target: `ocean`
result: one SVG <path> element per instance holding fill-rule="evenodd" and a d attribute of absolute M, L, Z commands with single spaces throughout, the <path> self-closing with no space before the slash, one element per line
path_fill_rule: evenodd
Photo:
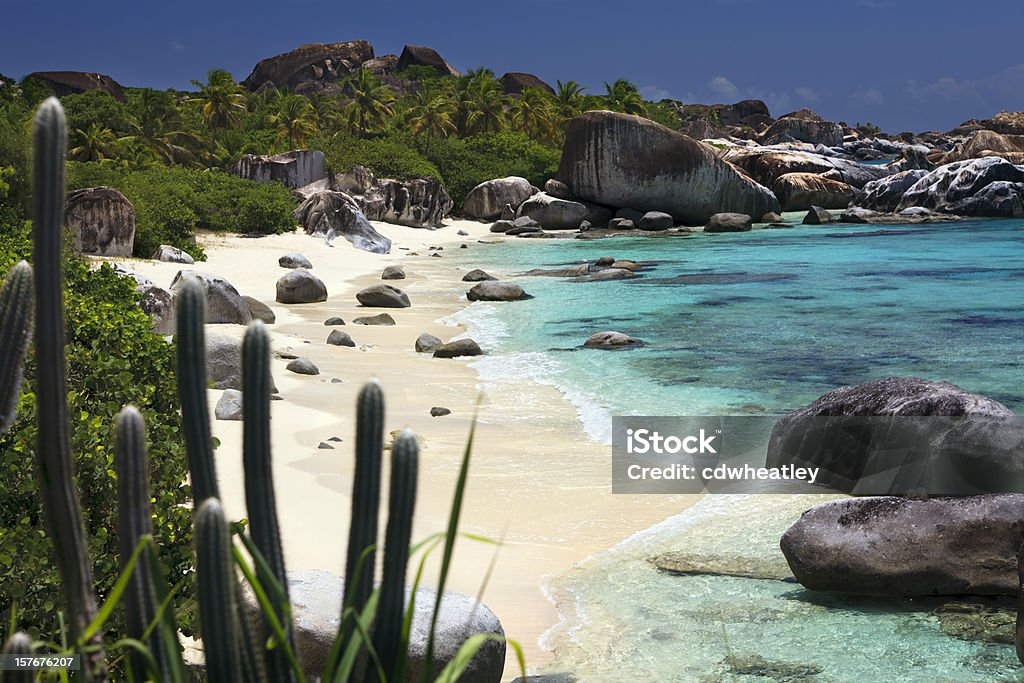
<path fill-rule="evenodd" d="M 946 381 L 1002 402 L 1018 413 L 1024 408 L 1024 307 L 1024 220 L 981 220 L 942 224 L 801 226 L 731 234 L 602 239 L 538 239 L 476 247 L 458 255 L 460 263 L 508 276 L 534 268 L 555 268 L 607 256 L 653 263 L 640 279 L 604 282 L 574 282 L 552 277 L 514 277 L 534 299 L 511 303 L 474 303 L 454 317 L 489 353 L 475 364 L 485 385 L 511 394 L 523 378 L 555 386 L 573 403 L 588 435 L 609 444 L 611 415 L 773 415 L 792 410 L 837 387 L 898 374 Z M 563 621 L 545 637 L 557 656 L 550 670 L 574 673 L 582 681 L 722 681 L 773 680 L 840 681 L 1024 681 L 1011 645 L 960 640 L 943 634 L 932 604 L 814 595 L 793 582 L 721 576 L 673 576 L 656 570 L 647 558 L 673 550 L 710 553 L 745 563 L 778 565 L 778 536 L 815 500 L 805 496 L 709 496 L 687 511 L 666 510 L 666 522 L 622 542 L 551 579 L 546 588 L 559 605 Z M 643 348 L 611 352 L 581 348 L 589 334 L 612 329 L 644 340 Z"/>

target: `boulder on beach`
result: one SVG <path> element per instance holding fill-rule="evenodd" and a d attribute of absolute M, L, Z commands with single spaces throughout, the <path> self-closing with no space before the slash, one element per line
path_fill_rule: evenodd
<path fill-rule="evenodd" d="M 840 124 L 827 121 L 814 112 L 808 109 L 801 110 L 784 115 L 775 121 L 760 137 L 762 143 L 768 145 L 794 140 L 829 147 L 841 146 L 843 142 L 843 130 Z"/>
<path fill-rule="evenodd" d="M 467 356 L 476 356 L 483 355 L 483 351 L 475 341 L 469 338 L 466 338 L 439 345 L 433 352 L 433 357 L 438 358 L 451 358 Z"/>
<path fill-rule="evenodd" d="M 918 207 L 937 211 L 942 210 L 947 206 L 974 196 L 990 184 L 999 181 L 1014 183 L 1024 183 L 1024 167 L 1017 166 L 1004 159 L 997 157 L 986 157 L 980 159 L 951 163 L 935 169 L 919 180 L 904 193 L 896 210 L 900 211 L 907 208 Z"/>
<path fill-rule="evenodd" d="M 297 374 L 312 376 L 319 375 L 319 369 L 309 358 L 300 357 L 289 362 L 286 367 L 287 370 Z"/>
<path fill-rule="evenodd" d="M 312 150 L 294 150 L 274 155 L 258 155 L 246 154 L 241 156 L 231 170 L 232 173 L 248 180 L 265 183 L 276 182 L 294 189 L 303 187 L 326 177 L 324 158 L 323 152 Z"/>
<path fill-rule="evenodd" d="M 253 319 L 257 319 L 267 324 L 272 324 L 276 323 L 276 315 L 270 307 L 261 301 L 249 296 L 243 295 L 243 299 Z"/>
<path fill-rule="evenodd" d="M 717 233 L 740 232 L 748 231 L 752 229 L 752 217 L 742 213 L 729 213 L 718 213 L 711 216 L 705 226 L 704 231 L 707 233 Z"/>
<path fill-rule="evenodd" d="M 922 169 L 912 169 L 870 182 L 863 187 L 856 195 L 852 201 L 855 206 L 879 212 L 894 212 L 900 203 L 905 192 L 930 173 Z"/>
<path fill-rule="evenodd" d="M 289 571 L 287 577 L 298 659 L 308 680 L 317 680 L 324 671 L 339 630 L 344 582 L 343 578 L 322 570 Z M 446 591 L 442 597 L 437 618 L 431 669 L 436 675 L 452 661 L 470 634 L 484 634 L 494 638 L 485 642 L 459 678 L 462 683 L 499 683 L 504 667 L 506 648 L 503 629 L 498 619 L 488 607 L 470 596 Z M 425 677 L 428 645 L 437 599 L 437 590 L 421 586 L 416 593 L 408 647 L 408 659 L 402 681 L 421 681 Z M 242 599 L 243 609 L 253 620 L 261 618 L 261 608 L 252 591 L 244 589 Z M 408 604 L 411 591 L 407 586 L 405 599 Z"/>
<path fill-rule="evenodd" d="M 422 333 L 416 339 L 414 347 L 417 353 L 431 353 L 442 345 L 442 341 L 435 336 L 426 333 Z"/>
<path fill-rule="evenodd" d="M 278 260 L 279 266 L 283 268 L 292 269 L 302 268 L 308 270 L 314 268 L 311 262 L 304 254 L 297 252 L 293 252 L 282 256 Z"/>
<path fill-rule="evenodd" d="M 1024 217 L 1024 183 L 1012 183 L 1004 181 L 997 181 L 990 184 L 969 198 L 960 200 L 944 207 L 945 212 L 964 216 L 1018 218 Z"/>
<path fill-rule="evenodd" d="M 467 293 L 467 298 L 471 301 L 513 301 L 531 298 L 519 285 L 513 283 L 494 280 L 477 282 Z"/>
<path fill-rule="evenodd" d="M 71 230 L 75 251 L 86 255 L 127 257 L 133 254 L 136 226 L 136 215 L 134 205 L 116 188 L 102 186 L 75 190 L 68 193 L 65 201 L 64 214 L 65 225 Z"/>
<path fill-rule="evenodd" d="M 397 324 L 394 319 L 389 313 L 381 313 L 373 316 L 365 316 L 353 318 L 353 324 L 369 326 L 393 326 Z"/>
<path fill-rule="evenodd" d="M 462 278 L 462 281 L 467 282 L 477 282 L 498 280 L 495 277 L 480 269 L 473 269 L 465 274 Z"/>
<path fill-rule="evenodd" d="M 276 282 L 276 301 L 285 304 L 299 304 L 321 302 L 327 299 L 327 289 L 322 280 L 303 268 L 296 268 L 287 273 Z"/>
<path fill-rule="evenodd" d="M 176 323 L 173 296 L 171 292 L 150 282 L 138 284 L 134 290 L 140 294 L 139 307 L 152 318 L 153 329 L 156 334 L 163 336 L 176 334 Z"/>
<path fill-rule="evenodd" d="M 1024 536 L 1024 494 L 1003 494 L 919 500 L 885 496 L 833 501 L 811 508 L 781 538 L 782 550 L 796 578 L 808 589 L 860 594 L 906 596 L 929 595 L 1019 595 L 1017 558 Z"/>
<path fill-rule="evenodd" d="M 411 306 L 409 298 L 405 292 L 391 285 L 377 284 L 363 289 L 356 294 L 356 299 L 362 306 L 371 307 L 396 308 L 405 308 Z"/>
<path fill-rule="evenodd" d="M 167 262 L 178 263 L 188 265 L 194 265 L 194 258 L 186 252 L 176 247 L 161 244 L 154 253 L 151 258 L 162 262 Z"/>
<path fill-rule="evenodd" d="M 642 346 L 643 342 L 624 333 L 613 331 L 603 331 L 592 335 L 582 344 L 586 348 L 592 348 L 608 350 L 628 348 Z"/>
<path fill-rule="evenodd" d="M 528 217 L 545 230 L 577 229 L 584 220 L 594 225 L 606 225 L 612 216 L 611 211 L 603 207 L 584 202 L 561 199 L 542 192 L 530 197 L 520 205 L 517 211 L 517 218 Z"/>
<path fill-rule="evenodd" d="M 229 389 L 242 390 L 241 343 L 238 339 L 220 333 L 206 334 L 205 350 L 207 379 L 214 389 Z M 276 385 L 271 378 L 271 389 L 273 393 L 277 392 Z"/>
<path fill-rule="evenodd" d="M 333 316 L 324 321 L 324 326 L 332 326 L 345 325 L 345 322 L 343 318 L 337 316 Z"/>
<path fill-rule="evenodd" d="M 796 466 L 820 468 L 816 483 L 848 493 L 902 493 L 922 489 L 935 493 L 1001 492 L 1024 486 L 1024 462 L 1019 455 L 1024 444 L 1024 428 L 1007 407 L 992 399 L 970 393 L 950 383 L 910 377 L 891 377 L 855 386 L 843 387 L 827 393 L 812 403 L 780 418 L 772 429 L 766 461 L 768 467 Z M 954 485 L 958 491 L 935 491 Z"/>
<path fill-rule="evenodd" d="M 235 421 L 241 421 L 243 417 L 242 392 L 234 389 L 226 389 L 216 403 L 214 414 L 216 420 Z"/>
<path fill-rule="evenodd" d="M 391 266 L 387 266 L 382 273 L 381 279 L 386 280 L 398 280 L 407 278 L 404 270 L 401 266 L 393 265 Z"/>
<path fill-rule="evenodd" d="M 828 209 L 845 209 L 854 198 L 855 190 L 849 185 L 841 181 L 828 179 L 814 173 L 788 173 L 778 178 L 772 186 L 780 202 L 783 211 L 796 211 L 807 210 L 816 205 Z"/>
<path fill-rule="evenodd" d="M 571 192 L 566 184 L 559 180 L 553 178 L 546 181 L 543 188 L 545 193 L 551 196 L 561 199 L 571 200 L 572 198 Z"/>
<path fill-rule="evenodd" d="M 318 183 L 302 190 L 305 195 L 326 190 L 343 192 L 354 200 L 367 219 L 418 228 L 433 228 L 442 226 L 444 218 L 451 212 L 453 202 L 439 179 L 431 177 L 422 177 L 403 180 L 376 177 L 369 169 L 357 165 L 346 173 L 333 175 L 327 183 Z"/>
<path fill-rule="evenodd" d="M 823 225 L 833 223 L 834 219 L 831 213 L 822 207 L 818 206 L 811 206 L 804 218 L 801 224 L 810 225 Z"/>
<path fill-rule="evenodd" d="M 612 230 L 632 230 L 637 228 L 632 220 L 624 218 L 614 218 L 609 221 L 608 228 Z"/>
<path fill-rule="evenodd" d="M 659 211 L 647 211 L 641 218 L 636 227 L 644 231 L 662 231 L 673 227 L 674 221 L 672 216 L 666 213 Z"/>
<path fill-rule="evenodd" d="M 715 213 L 730 211 L 759 216 L 768 211 L 779 211 L 779 204 L 774 194 L 719 158 L 713 148 L 661 125 L 641 117 L 605 111 L 591 111 L 574 118 L 567 131 L 558 176 L 578 199 L 610 206 L 628 207 L 642 211 L 663 211 L 671 215 L 678 224 L 702 225 Z M 606 222 L 591 221 L 597 226 Z"/>
<path fill-rule="evenodd" d="M 374 253 L 389 253 L 391 246 L 391 241 L 379 233 L 370 223 L 357 202 L 350 196 L 343 192 L 326 190 L 309 195 L 292 214 L 303 227 L 307 234 L 322 236 L 329 244 L 335 236 L 341 235 L 356 248 Z"/>
<path fill-rule="evenodd" d="M 351 347 L 356 347 L 355 343 L 349 334 L 340 330 L 332 330 L 325 342 L 329 345 Z"/>
<path fill-rule="evenodd" d="M 861 188 L 869 182 L 908 169 L 883 165 L 868 165 L 851 160 L 804 151 L 779 149 L 774 147 L 752 147 L 732 146 L 718 152 L 722 159 L 737 166 L 757 182 L 771 189 L 781 176 L 791 173 L 810 173 L 845 183 L 855 188 Z"/>
<path fill-rule="evenodd" d="M 515 226 L 514 220 L 509 220 L 501 219 L 492 224 L 490 228 L 490 232 L 495 233 L 505 233 L 517 226 Z"/>
<path fill-rule="evenodd" d="M 193 278 L 201 285 L 205 295 L 206 324 L 226 323 L 247 325 L 252 320 L 252 316 L 244 300 L 235 287 L 225 279 L 213 274 L 201 271 L 189 270 L 181 270 L 176 275 L 171 284 L 170 290 L 176 294 L 183 285 L 186 279 Z"/>
<path fill-rule="evenodd" d="M 537 188 L 533 187 L 527 179 L 516 176 L 510 176 L 486 181 L 477 185 L 469 192 L 464 201 L 462 211 L 467 217 L 482 220 L 492 220 L 500 217 L 505 207 L 509 206 L 513 212 L 527 199 L 537 192 Z"/>

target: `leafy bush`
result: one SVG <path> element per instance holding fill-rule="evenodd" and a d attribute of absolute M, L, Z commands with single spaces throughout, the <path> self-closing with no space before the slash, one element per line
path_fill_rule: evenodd
<path fill-rule="evenodd" d="M 71 423 L 70 435 L 94 575 L 101 601 L 118 577 L 116 538 L 117 498 L 114 458 L 113 419 L 123 404 L 135 404 L 145 416 L 150 447 L 150 488 L 153 493 L 154 531 L 172 584 L 191 575 L 190 512 L 183 506 L 189 498 L 186 457 L 179 431 L 172 347 L 152 332 L 150 319 L 137 305 L 132 281 L 117 276 L 109 266 L 92 271 L 84 261 L 70 256 L 65 260 L 66 292 L 68 406 Z M 54 639 L 58 634 L 58 612 L 62 606 L 60 580 L 46 533 L 37 488 L 33 453 L 37 439 L 34 360 L 30 357 L 16 421 L 0 443 L 0 537 L 0 612 L 5 630 L 11 609 L 16 606 L 17 623 L 35 636 Z M 0 234 L 0 273 L 5 273 L 14 262 L 31 254 L 27 224 Z M 124 629 L 115 621 L 112 632 Z"/>
<path fill-rule="evenodd" d="M 277 234 L 294 229 L 295 222 L 291 214 L 297 204 L 287 187 L 274 183 L 263 184 L 251 181 L 219 171 L 203 171 L 178 167 L 159 167 L 138 171 L 128 171 L 114 163 L 68 163 L 68 180 L 70 189 L 106 185 L 120 189 L 136 208 L 136 233 L 134 254 L 148 259 L 160 244 L 168 244 L 181 248 L 197 258 L 205 258 L 202 249 L 195 242 L 193 235 L 196 229 L 242 233 Z"/>
<path fill-rule="evenodd" d="M 333 138 L 311 140 L 308 146 L 312 149 L 318 149 L 324 151 L 326 164 L 332 173 L 344 173 L 359 165 L 367 167 L 379 177 L 406 179 L 419 176 L 440 178 L 442 173 L 419 153 L 412 137 L 406 134 L 394 132 L 380 137 L 364 139 L 349 135 L 339 135 Z"/>
<path fill-rule="evenodd" d="M 31 158 L 28 134 L 24 126 L 24 119 L 28 115 L 19 102 L 0 98 L 0 229 L 22 222 L 28 215 L 30 182 L 29 163 Z"/>
<path fill-rule="evenodd" d="M 499 133 L 473 136 L 465 139 L 449 138 L 435 141 L 431 147 L 430 161 L 440 170 L 442 181 L 459 208 L 466 196 L 476 185 L 487 180 L 513 175 L 524 177 L 537 187 L 556 174 L 560 159 L 560 151 L 532 140 L 524 134 L 506 131 Z"/>

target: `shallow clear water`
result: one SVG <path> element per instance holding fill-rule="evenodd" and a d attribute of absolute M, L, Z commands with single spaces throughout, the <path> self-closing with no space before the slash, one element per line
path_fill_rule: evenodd
<path fill-rule="evenodd" d="M 466 266 L 510 272 L 593 260 L 604 255 L 659 263 L 640 280 L 576 283 L 557 278 L 525 277 L 516 279 L 535 299 L 507 304 L 473 304 L 457 316 L 490 353 L 476 364 L 486 383 L 510 393 L 523 377 L 558 386 L 575 405 L 591 437 L 608 441 L 611 414 L 682 415 L 781 413 L 805 404 L 833 388 L 890 375 L 910 375 L 951 382 L 1024 411 L 1024 370 L 1018 362 L 1024 348 L 1024 220 L 1002 220 L 914 226 L 806 226 L 726 235 L 596 240 L 526 240 L 510 245 L 476 246 L 458 256 Z M 555 670 L 575 672 L 583 681 L 718 681 L 773 680 L 742 675 L 725 658 L 756 655 L 783 667 L 774 680 L 841 681 L 1023 681 L 1011 646 L 966 642 L 944 636 L 930 611 L 903 601 L 857 600 L 812 594 L 791 583 L 720 576 L 679 577 L 659 573 L 646 558 L 680 548 L 779 566 L 778 536 L 815 500 L 808 497 L 714 497 L 552 579 L 549 587 L 565 619 L 547 638 L 556 651 Z M 646 347 L 607 353 L 579 348 L 590 334 L 611 328 L 645 340 Z"/>

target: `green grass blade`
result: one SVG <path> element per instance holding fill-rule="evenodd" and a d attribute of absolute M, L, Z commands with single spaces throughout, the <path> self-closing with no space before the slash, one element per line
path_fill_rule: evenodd
<path fill-rule="evenodd" d="M 120 576 L 95 617 L 81 634 L 80 639 L 83 645 L 89 641 L 94 635 L 98 633 L 119 603 L 127 587 L 140 556 L 152 542 L 152 537 L 147 535 L 141 537 L 139 542 Z"/>

